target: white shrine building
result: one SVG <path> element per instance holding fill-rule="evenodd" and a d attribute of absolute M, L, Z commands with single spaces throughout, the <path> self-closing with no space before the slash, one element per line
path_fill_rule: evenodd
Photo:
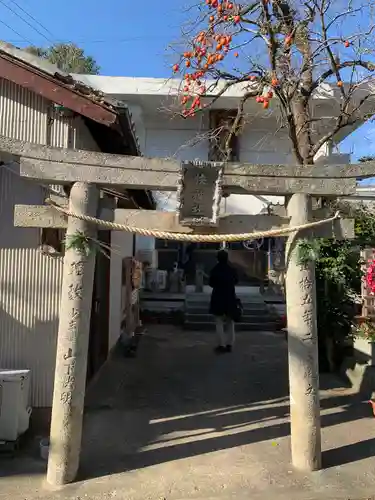
<path fill-rule="evenodd" d="M 207 110 L 192 118 L 184 118 L 177 116 L 180 81 L 148 78 L 115 77 L 88 75 L 74 75 L 87 85 L 100 89 L 104 94 L 125 102 L 131 109 L 142 154 L 147 157 L 172 157 L 185 161 L 210 159 L 209 136 L 218 115 L 227 112 L 236 112 L 243 89 L 242 85 L 233 86 Z M 294 160 L 286 127 L 282 127 L 282 120 L 276 105 L 265 110 L 253 99 L 246 102 L 244 125 L 232 149 L 233 161 L 263 164 L 294 164 Z M 240 214 L 252 214 L 267 213 L 268 204 L 284 204 L 283 197 L 272 196 L 232 195 L 222 200 L 221 213 Z M 337 111 L 338 89 L 325 84 L 313 98 L 313 115 L 320 118 L 316 127 L 316 136 L 321 136 L 332 127 L 332 119 Z M 177 243 L 156 241 L 152 238 L 137 238 L 137 248 L 155 252 L 152 260 L 160 269 L 169 269 L 174 261 L 178 260 Z M 317 161 L 328 163 L 350 163 L 350 155 L 339 153 L 340 142 L 353 131 L 354 127 L 343 129 L 333 142 L 325 145 L 317 156 Z M 243 275 L 244 285 L 251 282 L 251 269 L 261 268 L 265 271 L 268 266 L 266 252 L 270 242 L 264 242 L 263 253 L 259 252 L 251 261 L 246 258 L 246 250 L 242 244 L 235 244 L 234 248 L 242 252 L 237 254 L 239 262 L 246 262 L 248 276 Z M 212 265 L 215 248 L 211 245 L 200 244 L 195 252 L 199 261 L 207 270 Z M 159 208 L 174 210 L 176 205 L 176 197 L 174 193 L 159 193 L 154 196 L 159 203 Z M 362 124 L 358 121 L 356 127 Z"/>

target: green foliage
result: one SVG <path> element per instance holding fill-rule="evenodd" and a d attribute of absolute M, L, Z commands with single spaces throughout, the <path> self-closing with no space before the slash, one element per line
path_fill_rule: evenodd
<path fill-rule="evenodd" d="M 360 295 L 362 274 L 361 270 L 360 249 L 368 247 L 375 247 L 375 216 L 366 206 L 352 203 L 342 203 L 332 208 L 339 209 L 343 216 L 355 218 L 355 240 L 336 241 L 331 239 L 303 239 L 298 242 L 297 254 L 300 265 L 305 265 L 310 262 L 315 262 L 318 317 L 318 327 L 320 362 L 321 366 L 331 367 L 334 363 L 340 364 L 343 347 L 347 341 L 355 336 L 375 337 L 375 327 L 371 326 L 372 330 L 369 334 L 369 327 L 362 327 L 354 332 L 353 327 L 354 319 L 358 312 L 358 299 Z M 333 360 L 328 360 L 326 347 L 328 339 L 333 343 L 336 354 L 342 352 Z"/>
<path fill-rule="evenodd" d="M 355 218 L 355 230 L 356 238 L 355 242 L 362 248 L 367 247 L 375 247 L 375 214 L 371 213 L 364 207 L 359 207 L 354 211 L 353 215 Z"/>
<path fill-rule="evenodd" d="M 360 268 L 358 247 L 354 246 L 350 241 L 336 241 L 320 239 L 320 254 L 316 264 L 316 270 L 317 276 L 336 286 L 346 289 L 351 293 L 360 286 Z"/>
<path fill-rule="evenodd" d="M 59 69 L 67 73 L 88 74 L 99 74 L 100 69 L 95 60 L 90 56 L 85 55 L 84 50 L 72 43 L 58 43 L 46 48 L 32 46 L 25 48 L 26 51 L 32 54 L 47 60 L 52 63 L 57 65 Z"/>
<path fill-rule="evenodd" d="M 362 163 L 375 160 L 375 157 L 373 156 L 366 156 L 359 158 L 359 162 L 363 162 Z"/>
<path fill-rule="evenodd" d="M 65 249 L 68 250 L 72 249 L 76 251 L 86 257 L 92 254 L 93 251 L 96 251 L 96 245 L 95 241 L 83 233 L 78 231 L 72 235 L 68 235 L 65 240 Z"/>
<path fill-rule="evenodd" d="M 324 364 L 326 353 L 323 348 L 328 338 L 333 340 L 337 353 L 342 347 L 353 335 L 353 327 L 354 318 L 358 312 L 358 306 L 355 299 L 360 295 L 361 283 L 361 271 L 360 252 L 362 248 L 375 246 L 375 219 L 373 214 L 363 206 L 354 206 L 349 204 L 340 206 L 343 215 L 355 218 L 355 240 L 335 241 L 328 239 L 316 240 L 315 245 L 319 245 L 319 256 L 316 260 L 316 277 L 318 316 L 318 330 L 321 359 L 321 364 Z M 341 358 L 336 362 L 340 364 Z"/>
<path fill-rule="evenodd" d="M 374 342 L 375 340 L 375 325 L 373 321 L 366 321 L 362 323 L 357 325 L 353 328 L 353 336 L 355 337 L 362 338 L 368 341 L 369 342 Z"/>
<path fill-rule="evenodd" d="M 303 239 L 298 242 L 297 249 L 297 257 L 299 265 L 305 265 L 311 262 L 315 262 L 319 259 L 320 251 L 320 239 L 314 239 L 310 240 L 306 239 Z"/>
<path fill-rule="evenodd" d="M 65 250 L 73 249 L 85 257 L 92 255 L 92 253 L 96 253 L 100 252 L 102 254 L 107 258 L 110 258 L 111 251 L 111 247 L 105 243 L 99 240 L 92 238 L 81 232 L 77 230 L 77 232 L 73 234 L 66 237 L 65 242 Z"/>
<path fill-rule="evenodd" d="M 323 372 L 325 367 L 328 371 L 334 366 L 339 367 L 342 361 L 344 348 L 347 341 L 351 336 L 353 322 L 356 311 L 355 297 L 360 287 L 360 269 L 358 252 L 353 252 L 350 242 L 334 242 L 330 240 L 320 240 L 320 256 L 316 263 L 316 279 L 317 309 L 318 313 L 317 318 L 320 360 L 320 365 Z M 330 359 L 328 345 L 333 343 L 334 358 Z"/>
<path fill-rule="evenodd" d="M 41 58 L 47 59 L 46 55 L 47 53 L 46 49 L 44 49 L 40 47 L 32 46 L 28 46 L 30 47 L 26 47 L 24 50 L 31 54 Z"/>

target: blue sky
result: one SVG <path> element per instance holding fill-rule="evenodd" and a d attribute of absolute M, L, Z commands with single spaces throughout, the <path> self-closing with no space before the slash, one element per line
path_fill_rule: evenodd
<path fill-rule="evenodd" d="M 130 76 L 168 77 L 171 73 L 170 68 L 174 61 L 172 44 L 179 41 L 181 23 L 190 16 L 183 7 L 190 2 L 183 0 L 110 0 L 105 2 L 92 0 L 0 0 L 1 39 L 22 47 L 32 44 L 46 46 L 58 41 L 71 41 L 76 43 L 96 59 L 101 68 L 101 73 L 107 75 Z M 342 143 L 341 151 L 353 153 L 353 160 L 363 155 L 375 153 L 375 130 L 373 124 L 367 124 Z"/>
<path fill-rule="evenodd" d="M 21 47 L 29 44 L 46 45 L 56 41 L 72 41 L 83 47 L 87 53 L 95 57 L 102 69 L 101 74 L 135 76 L 165 76 L 169 74 L 172 52 L 167 50 L 168 45 L 179 39 L 178 25 L 184 15 L 182 11 L 183 0 L 165 0 L 157 2 L 153 0 L 112 0 L 106 1 L 84 0 L 0 0 L 0 20 L 16 31 L 18 35 L 4 25 L 1 26 L 1 38 L 14 43 Z M 18 6 L 22 8 L 35 18 L 35 20 L 27 16 Z M 21 17 L 28 21 L 33 27 L 25 23 Z M 5 5 L 15 11 L 11 12 Z M 169 66 L 167 54 L 169 54 Z"/>

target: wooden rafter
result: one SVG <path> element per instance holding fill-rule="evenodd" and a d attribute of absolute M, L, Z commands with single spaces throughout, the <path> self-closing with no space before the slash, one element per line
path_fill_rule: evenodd
<path fill-rule="evenodd" d="M 113 125 L 117 119 L 117 113 L 101 103 L 94 102 L 89 96 L 85 96 L 66 86 L 63 82 L 59 82 L 51 76 L 43 73 L 21 61 L 12 58 L 2 53 L 0 59 L 0 77 L 4 78 L 54 102 L 70 109 L 81 115 L 108 126 Z"/>

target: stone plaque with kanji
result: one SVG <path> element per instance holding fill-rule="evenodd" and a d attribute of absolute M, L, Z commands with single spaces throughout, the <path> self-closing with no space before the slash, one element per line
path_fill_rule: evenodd
<path fill-rule="evenodd" d="M 217 226 L 221 199 L 222 195 L 222 187 L 223 165 L 219 163 L 193 162 L 187 162 L 182 164 L 181 169 L 181 174 L 178 192 L 178 202 L 177 209 L 180 224 L 190 226 Z"/>

